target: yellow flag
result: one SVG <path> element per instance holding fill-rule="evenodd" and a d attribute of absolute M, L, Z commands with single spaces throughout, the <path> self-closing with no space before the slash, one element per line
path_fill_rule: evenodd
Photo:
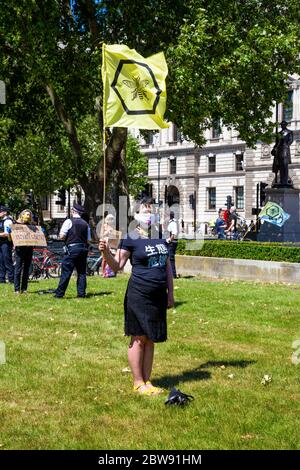
<path fill-rule="evenodd" d="M 102 72 L 104 103 L 103 113 L 104 121 L 104 127 L 123 127 L 145 129 L 157 129 L 169 127 L 169 124 L 162 119 L 166 108 L 166 86 L 165 81 L 168 70 L 163 52 L 151 56 L 145 59 L 133 49 L 129 49 L 126 45 L 103 45 Z"/>

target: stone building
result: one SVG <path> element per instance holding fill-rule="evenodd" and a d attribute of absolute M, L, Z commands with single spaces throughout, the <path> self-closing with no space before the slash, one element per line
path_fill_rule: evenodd
<path fill-rule="evenodd" d="M 270 186 L 274 178 L 272 171 L 273 157 L 271 153 L 272 146 L 260 141 L 257 142 L 256 148 L 248 148 L 235 131 L 218 126 L 205 132 L 206 144 L 203 148 L 197 148 L 194 143 L 185 140 L 172 123 L 170 129 L 164 129 L 158 133 L 150 136 L 149 140 L 141 139 L 141 149 L 148 158 L 148 174 L 153 196 L 166 210 L 172 203 L 178 203 L 180 208 L 179 218 L 183 219 L 189 230 L 191 230 L 195 219 L 197 225 L 206 223 L 215 218 L 219 208 L 226 207 L 227 196 L 231 196 L 239 214 L 249 221 L 254 218 L 253 209 L 260 205 L 259 183 L 264 182 Z M 278 104 L 278 118 L 279 122 L 284 119 L 289 122 L 288 126 L 294 133 L 294 141 L 291 147 L 292 163 L 289 167 L 289 174 L 296 188 L 300 188 L 300 80 L 290 77 L 288 98 L 285 103 Z M 272 121 L 276 122 L 276 107 L 274 106 Z M 192 204 L 195 196 L 196 205 Z"/>

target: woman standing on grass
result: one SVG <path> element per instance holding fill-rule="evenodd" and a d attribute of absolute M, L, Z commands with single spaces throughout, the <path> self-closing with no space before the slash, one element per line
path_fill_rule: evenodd
<path fill-rule="evenodd" d="M 33 246 L 17 246 L 15 249 L 15 262 L 14 283 L 15 293 L 18 294 L 27 292 L 29 273 L 32 260 L 33 252 Z M 17 221 L 17 224 L 33 225 L 33 213 L 29 210 L 25 210 L 21 212 Z"/>
<path fill-rule="evenodd" d="M 138 226 L 122 240 L 116 256 L 111 255 L 107 241 L 100 240 L 99 247 L 110 267 L 116 272 L 124 267 L 129 258 L 132 265 L 132 273 L 129 280 L 124 301 L 125 319 L 125 335 L 131 336 L 128 352 L 128 360 L 133 376 L 134 391 L 143 395 L 156 395 L 163 390 L 153 386 L 150 379 L 152 371 L 154 352 L 154 343 L 159 342 L 164 342 L 167 338 L 166 310 L 174 305 L 173 290 L 173 278 L 168 253 L 168 247 L 166 241 L 160 238 L 153 222 L 154 217 L 152 213 L 153 203 L 152 198 L 145 198 L 140 202 L 139 212 L 135 217 Z"/>

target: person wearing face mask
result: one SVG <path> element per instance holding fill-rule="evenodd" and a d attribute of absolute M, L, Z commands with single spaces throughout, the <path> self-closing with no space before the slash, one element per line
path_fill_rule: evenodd
<path fill-rule="evenodd" d="M 148 396 L 157 395 L 163 391 L 152 384 L 151 379 L 155 343 L 167 341 L 167 327 L 166 314 L 167 308 L 174 306 L 173 289 L 173 279 L 167 244 L 165 240 L 160 237 L 160 230 L 155 225 L 155 217 L 152 212 L 153 200 L 147 197 L 141 200 L 139 211 L 135 216 L 135 229 L 122 239 L 115 257 L 111 254 L 107 241 L 100 240 L 99 248 L 111 268 L 116 272 L 124 268 L 129 258 L 132 265 L 132 273 L 129 280 L 124 301 L 125 319 L 125 335 L 131 337 L 128 352 L 128 359 L 133 377 L 133 392 Z"/>
<path fill-rule="evenodd" d="M 32 260 L 33 250 L 33 246 L 20 246 L 15 248 L 15 260 L 14 283 L 15 294 L 25 293 L 27 292 L 29 273 Z M 33 213 L 29 210 L 23 210 L 20 214 L 17 220 L 16 224 L 29 225 L 33 225 Z"/>

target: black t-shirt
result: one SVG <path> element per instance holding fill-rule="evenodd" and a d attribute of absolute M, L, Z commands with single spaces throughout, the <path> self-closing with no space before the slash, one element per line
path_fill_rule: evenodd
<path fill-rule="evenodd" d="M 132 266 L 132 274 L 131 279 L 137 284 L 143 286 L 163 287 L 167 285 L 167 272 L 166 268 L 168 256 L 168 247 L 167 242 L 163 239 L 135 238 L 138 236 L 136 232 L 133 232 L 121 241 L 119 248 L 130 252 L 130 259 Z"/>
<path fill-rule="evenodd" d="M 228 222 L 229 220 L 229 226 L 233 220 L 234 222 L 234 230 L 236 230 L 237 224 L 237 215 L 235 213 L 231 213 L 229 216 Z"/>

